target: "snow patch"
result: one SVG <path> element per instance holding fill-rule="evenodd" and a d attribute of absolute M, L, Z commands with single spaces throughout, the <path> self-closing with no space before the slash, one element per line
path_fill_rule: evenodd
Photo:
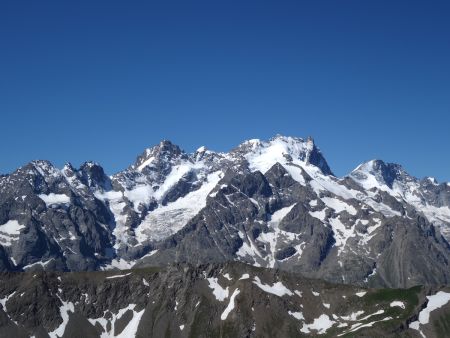
<path fill-rule="evenodd" d="M 235 289 L 232 295 L 231 295 L 229 303 L 224 311 L 221 315 L 221 320 L 226 320 L 230 312 L 234 309 L 235 305 L 235 300 L 236 296 L 240 293 L 240 290 L 239 289 Z"/>
<path fill-rule="evenodd" d="M 329 208 L 331 208 L 337 212 L 335 213 L 341 213 L 342 211 L 346 211 L 350 214 L 352 215 L 356 215 L 357 211 L 354 207 L 338 199 L 330 197 L 323 197 L 322 200 Z"/>
<path fill-rule="evenodd" d="M 300 331 L 304 333 L 310 333 L 312 329 L 313 330 L 317 331 L 318 334 L 323 334 L 336 323 L 335 321 L 331 320 L 329 316 L 325 314 L 323 314 L 317 318 L 314 319 L 313 323 L 309 324 L 304 324 Z"/>
<path fill-rule="evenodd" d="M 447 304 L 450 300 L 450 293 L 441 291 L 431 296 L 427 296 L 428 302 L 427 306 L 419 313 L 418 320 L 411 323 L 409 325 L 410 328 L 418 331 L 424 338 L 425 336 L 420 329 L 420 325 L 428 324 L 429 322 L 431 312 Z"/>
<path fill-rule="evenodd" d="M 252 282 L 265 292 L 273 294 L 278 296 L 281 297 L 285 295 L 292 296 L 293 292 L 284 286 L 281 282 L 277 282 L 272 285 L 274 286 L 267 285 L 262 283 L 260 279 L 256 276 L 254 281 Z"/>
<path fill-rule="evenodd" d="M 59 194 L 51 193 L 47 195 L 45 194 L 39 194 L 38 197 L 43 200 L 47 207 L 52 205 L 63 204 L 69 204 L 70 202 L 70 197 L 64 194 Z"/>
<path fill-rule="evenodd" d="M 18 236 L 20 235 L 20 231 L 24 229 L 25 225 L 20 224 L 18 221 L 14 220 L 10 220 L 5 223 L 6 224 L 0 225 L 0 244 L 3 246 L 11 246 L 13 242 L 19 240 Z"/>
<path fill-rule="evenodd" d="M 218 278 L 214 277 L 210 277 L 212 278 L 207 278 L 209 285 L 209 287 L 213 290 L 213 294 L 216 298 L 217 300 L 222 301 L 223 301 L 228 297 L 229 293 L 228 287 L 227 287 L 224 289 L 218 282 Z"/>
<path fill-rule="evenodd" d="M 60 299 L 62 303 L 62 305 L 60 308 L 60 314 L 62 318 L 62 322 L 54 331 L 50 332 L 49 333 L 50 338 L 55 338 L 62 337 L 64 334 L 67 325 L 69 320 L 69 312 L 75 313 L 74 312 L 74 304 L 71 302 L 65 302 Z"/>
<path fill-rule="evenodd" d="M 119 275 L 110 276 L 106 277 L 106 279 L 110 279 L 121 278 L 131 275 L 131 271 L 130 273 Z"/>
<path fill-rule="evenodd" d="M 239 279 L 239 280 L 243 280 L 251 278 L 249 277 L 251 276 L 247 273 L 243 274 Z"/>
<path fill-rule="evenodd" d="M 405 304 L 401 301 L 394 301 L 390 303 L 390 307 L 399 307 L 403 309 L 405 309 Z"/>
<path fill-rule="evenodd" d="M 288 311 L 288 314 L 299 320 L 304 320 L 304 317 L 302 312 L 294 312 Z"/>

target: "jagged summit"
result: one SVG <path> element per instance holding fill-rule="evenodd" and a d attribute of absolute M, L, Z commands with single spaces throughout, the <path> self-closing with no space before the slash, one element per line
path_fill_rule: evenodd
<path fill-rule="evenodd" d="M 168 140 L 163 140 L 157 145 L 146 149 L 137 159 L 135 163 L 130 168 L 140 171 L 144 170 L 146 167 L 150 167 L 156 165 L 162 161 L 170 161 L 180 156 L 185 155 L 184 151 L 180 149 L 180 147 L 174 144 Z"/>

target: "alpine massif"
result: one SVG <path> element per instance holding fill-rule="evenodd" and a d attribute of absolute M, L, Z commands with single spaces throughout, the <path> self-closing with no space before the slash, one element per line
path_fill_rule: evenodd
<path fill-rule="evenodd" d="M 403 299 L 385 298 L 394 303 L 392 313 L 386 316 L 390 303 L 377 302 L 380 307 L 346 300 L 349 287 L 318 282 L 317 290 L 336 288 L 336 295 L 330 298 L 332 311 L 316 309 L 317 303 L 301 311 L 302 302 L 287 300 L 289 321 L 304 324 L 280 327 L 285 336 L 308 334 L 348 334 L 366 327 L 375 335 L 380 332 L 371 327 L 376 323 L 363 317 L 379 310 L 377 322 L 390 321 L 389 332 L 406 332 L 410 335 L 441 332 L 435 327 L 421 330 L 420 309 L 426 308 L 427 290 L 445 301 L 448 294 L 438 287 L 450 283 L 450 183 L 438 183 L 432 178 L 418 179 L 408 174 L 400 165 L 374 160 L 362 164 L 345 177 L 336 177 L 312 139 L 277 136 L 267 141 L 249 140 L 227 153 L 215 152 L 202 147 L 190 155 L 168 140 L 145 150 L 129 168 L 112 176 L 107 176 L 99 164 L 88 162 L 77 169 L 68 164 L 59 170 L 47 161 L 34 161 L 0 178 L 0 270 L 4 272 L 4 283 L 11 281 L 16 289 L 2 288 L 5 327 L 25 335 L 42 331 L 60 336 L 65 332 L 55 333 L 60 324 L 37 316 L 29 326 L 20 321 L 19 312 L 26 313 L 20 299 L 14 301 L 17 310 L 9 309 L 10 300 L 17 298 L 25 284 L 38 288 L 38 281 L 48 284 L 47 299 L 66 324 L 70 313 L 77 313 L 76 321 L 91 322 L 93 332 L 81 334 L 113 336 L 111 320 L 118 322 L 124 313 L 131 313 L 129 321 L 136 320 L 134 332 L 151 332 L 150 336 L 160 337 L 165 335 L 226 336 L 228 331 L 213 325 L 221 319 L 209 319 L 211 309 L 202 308 L 202 316 L 212 326 L 201 334 L 195 331 L 194 304 L 198 299 L 184 297 L 182 301 L 190 310 L 176 324 L 158 323 L 162 326 L 136 330 L 145 309 L 152 305 L 152 292 L 161 296 L 157 285 L 182 275 L 179 287 L 195 294 L 200 287 L 197 280 L 208 280 L 216 298 L 232 311 L 235 301 L 249 305 L 241 310 L 246 313 L 228 328 L 239 336 L 265 336 L 248 312 L 255 302 L 262 306 L 251 289 L 267 291 L 272 287 L 293 298 L 296 277 L 301 285 L 303 278 L 321 279 L 327 282 L 365 287 L 407 288 L 425 284 L 429 289 L 418 288 L 405 291 Z M 95 299 L 106 297 L 97 283 L 107 272 L 91 273 L 93 281 L 86 281 L 84 271 L 134 268 L 130 282 L 141 286 L 122 295 L 123 304 L 113 304 L 119 312 L 107 314 L 105 304 L 95 309 L 90 308 Z M 275 277 L 263 281 L 261 275 L 274 273 L 289 279 L 289 287 Z M 151 283 L 143 277 L 147 267 L 159 268 Z M 86 288 L 84 305 L 74 310 L 75 299 L 80 303 L 80 288 Z M 233 278 L 218 284 L 218 270 L 223 275 L 228 269 Z M 246 284 L 237 277 L 249 273 L 253 282 Z M 35 304 L 36 300 L 25 291 L 23 302 Z M 450 328 L 447 314 L 440 326 L 444 332 Z M 265 306 L 282 307 L 279 302 L 268 298 Z M 165 292 L 164 306 L 176 300 Z M 113 285 L 106 285 L 114 294 L 122 292 Z M 268 320 L 262 312 L 258 318 L 263 322 Z M 191 325 L 183 331 L 186 320 Z M 247 294 L 239 296 L 239 289 Z M 260 274 L 251 273 L 256 268 Z"/>

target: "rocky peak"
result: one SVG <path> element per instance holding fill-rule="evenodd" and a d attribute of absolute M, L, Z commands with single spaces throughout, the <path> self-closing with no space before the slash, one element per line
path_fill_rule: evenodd
<path fill-rule="evenodd" d="M 84 163 L 80 166 L 79 173 L 79 177 L 81 182 L 90 187 L 101 187 L 105 188 L 105 186 L 109 184 L 109 179 L 100 165 L 94 162 L 89 161 Z"/>
<path fill-rule="evenodd" d="M 381 160 L 371 160 L 360 165 L 354 170 L 351 172 L 350 176 L 354 179 L 362 183 L 366 188 L 370 188 L 369 185 L 373 187 L 377 185 L 385 185 L 392 189 L 393 185 L 395 181 L 406 182 L 411 180 L 412 178 L 403 168 L 401 165 L 393 163 L 387 163 Z"/>
<path fill-rule="evenodd" d="M 64 166 L 62 170 L 62 171 L 65 175 L 69 177 L 73 176 L 76 172 L 76 170 L 70 162 L 67 162 Z"/>
<path fill-rule="evenodd" d="M 135 163 L 132 168 L 138 171 L 143 171 L 146 167 L 157 166 L 162 162 L 170 162 L 178 158 L 183 157 L 187 157 L 186 153 L 178 146 L 174 144 L 168 140 L 163 140 L 157 145 L 153 147 L 146 149 L 137 159 Z"/>

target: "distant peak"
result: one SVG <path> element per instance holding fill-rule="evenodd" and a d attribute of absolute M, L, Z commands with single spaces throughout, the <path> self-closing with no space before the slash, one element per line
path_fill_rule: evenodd
<path fill-rule="evenodd" d="M 135 164 L 131 167 L 140 171 L 149 166 L 160 161 L 170 161 L 171 159 L 185 155 L 184 151 L 177 145 L 173 144 L 170 140 L 162 140 L 159 144 L 145 150 L 137 159 Z"/>
<path fill-rule="evenodd" d="M 437 179 L 433 177 L 425 177 L 424 180 L 432 184 L 433 185 L 439 185 L 439 183 Z"/>
<path fill-rule="evenodd" d="M 29 165 L 36 169 L 40 174 L 44 176 L 54 172 L 56 169 L 50 161 L 44 160 L 34 160 L 30 162 Z"/>
<path fill-rule="evenodd" d="M 31 165 L 35 167 L 44 168 L 53 168 L 53 164 L 50 161 L 46 160 L 34 160 L 30 162 Z"/>
<path fill-rule="evenodd" d="M 378 184 L 386 185 L 392 189 L 394 181 L 403 180 L 408 180 L 412 177 L 405 171 L 401 165 L 394 163 L 387 163 L 381 160 L 377 159 L 373 159 L 363 163 L 356 168 L 350 173 L 350 177 L 357 181 L 361 183 L 367 188 L 371 177 L 375 178 Z M 374 181 L 370 185 L 374 185 Z"/>
<path fill-rule="evenodd" d="M 262 145 L 262 141 L 259 139 L 250 139 L 245 141 L 239 146 L 245 146 L 253 148 L 255 148 Z"/>
<path fill-rule="evenodd" d="M 71 162 L 66 162 L 63 167 L 64 170 L 72 170 L 73 172 L 74 168 Z"/>
<path fill-rule="evenodd" d="M 88 161 L 84 162 L 80 167 L 80 169 L 82 168 L 86 168 L 101 167 L 99 163 L 92 161 Z"/>

